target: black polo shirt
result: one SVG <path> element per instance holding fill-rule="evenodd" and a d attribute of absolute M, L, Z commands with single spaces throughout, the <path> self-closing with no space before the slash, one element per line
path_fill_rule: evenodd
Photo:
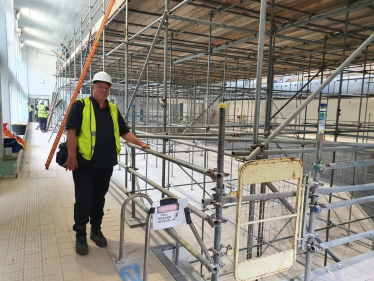
<path fill-rule="evenodd" d="M 78 159 L 78 165 L 83 165 L 95 168 L 107 168 L 112 167 L 117 164 L 117 157 L 113 122 L 108 102 L 106 99 L 106 106 L 100 110 L 99 104 L 93 97 L 89 97 L 93 105 L 96 122 L 96 139 L 95 150 L 92 159 L 89 161 L 85 159 L 78 153 L 77 157 Z M 73 105 L 67 119 L 66 129 L 75 129 L 78 137 L 82 124 L 84 103 L 78 100 Z M 118 109 L 118 118 L 119 132 L 121 136 L 129 132 L 129 130 Z"/>

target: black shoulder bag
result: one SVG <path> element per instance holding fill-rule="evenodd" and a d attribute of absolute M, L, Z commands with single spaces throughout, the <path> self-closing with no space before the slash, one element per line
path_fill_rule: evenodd
<path fill-rule="evenodd" d="M 63 166 L 66 162 L 68 158 L 68 151 L 67 147 L 66 142 L 64 143 L 60 143 L 59 146 L 59 150 L 56 154 L 56 163 L 61 166 Z"/>

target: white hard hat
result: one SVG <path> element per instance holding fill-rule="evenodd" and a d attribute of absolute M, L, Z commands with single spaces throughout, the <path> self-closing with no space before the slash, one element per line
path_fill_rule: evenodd
<path fill-rule="evenodd" d="M 105 72 L 99 72 L 95 74 L 93 79 L 92 81 L 93 83 L 100 82 L 105 82 L 109 84 L 111 87 L 112 83 L 112 80 L 110 75 Z"/>

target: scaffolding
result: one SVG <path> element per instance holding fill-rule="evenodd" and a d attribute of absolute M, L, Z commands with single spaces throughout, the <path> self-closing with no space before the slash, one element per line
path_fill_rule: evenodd
<path fill-rule="evenodd" d="M 91 95 L 92 74 L 104 70 L 112 76 L 113 82 L 109 99 L 116 104 L 136 135 L 150 143 L 152 150 L 144 150 L 134 145 L 124 143 L 118 166 L 124 169 L 124 183 L 112 180 L 125 194 L 152 193 L 152 200 L 183 195 L 190 200 L 189 209 L 200 232 L 200 236 L 210 255 L 193 240 L 189 241 L 176 229 L 166 230 L 176 243 L 175 249 L 184 246 L 193 258 L 191 262 L 200 276 L 214 280 L 234 274 L 235 265 L 232 255 L 237 250 L 241 260 L 253 260 L 279 252 L 286 244 L 289 250 L 296 240 L 295 262 L 303 267 L 297 274 L 305 273 L 304 280 L 312 280 L 312 260 L 317 267 L 322 267 L 342 259 L 331 247 L 358 240 L 369 252 L 373 246 L 364 239 L 374 237 L 372 220 L 374 179 L 373 169 L 374 127 L 371 118 L 374 91 L 372 66 L 374 62 L 372 13 L 372 1 L 365 0 L 349 2 L 337 1 L 309 2 L 252 0 L 248 1 L 178 0 L 130 1 L 124 0 L 116 2 L 83 82 L 78 98 Z M 67 109 L 104 15 L 108 1 L 89 0 L 87 13 L 69 41 L 70 58 L 58 56 L 56 91 Z M 298 185 L 290 179 L 257 182 L 246 185 L 243 194 L 239 194 L 241 167 L 252 161 L 269 161 L 284 157 L 302 159 L 303 174 Z M 272 208 L 274 212 L 289 216 L 276 223 L 267 225 L 264 220 L 270 219 L 267 210 Z M 238 201 L 247 214 L 238 215 L 250 226 L 239 229 L 235 217 Z M 347 221 L 336 221 L 334 208 L 349 208 Z M 319 131 L 321 104 L 327 104 L 326 129 Z M 135 217 L 136 205 L 147 212 L 150 206 L 138 199 L 133 199 L 130 216 Z M 248 241 L 237 245 L 233 252 L 235 230 Z M 177 183 L 172 180 L 176 170 L 185 176 Z M 152 179 L 153 170 L 161 165 L 160 178 Z M 332 229 L 342 229 L 347 237 L 336 237 Z M 368 226 L 359 231 L 355 226 L 364 221 Z M 337 180 L 346 183 L 346 187 L 336 187 Z M 296 224 L 300 221 L 300 231 L 292 232 Z M 101 13 L 102 17 L 97 23 L 92 20 Z M 363 211 L 361 217 L 355 217 L 358 209 Z M 196 190 L 198 195 L 193 197 L 191 190 Z M 136 160 L 144 156 L 143 164 Z M 331 188 L 320 188 L 323 183 Z M 282 274 L 283 269 L 272 274 Z"/>

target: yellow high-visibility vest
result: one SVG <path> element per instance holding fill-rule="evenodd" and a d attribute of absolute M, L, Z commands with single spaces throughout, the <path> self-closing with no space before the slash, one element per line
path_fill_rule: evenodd
<path fill-rule="evenodd" d="M 96 138 L 96 122 L 93 105 L 89 98 L 79 99 L 85 105 L 83 111 L 83 116 L 81 128 L 80 132 L 77 138 L 79 152 L 85 160 L 91 160 L 95 150 Z M 113 123 L 114 127 L 114 134 L 116 145 L 116 150 L 118 156 L 121 150 L 119 136 L 118 115 L 118 111 L 117 107 L 113 103 L 109 102 L 109 105 Z"/>
<path fill-rule="evenodd" d="M 47 114 L 46 107 L 44 104 L 39 104 L 37 110 L 38 108 L 38 118 L 47 118 Z"/>

